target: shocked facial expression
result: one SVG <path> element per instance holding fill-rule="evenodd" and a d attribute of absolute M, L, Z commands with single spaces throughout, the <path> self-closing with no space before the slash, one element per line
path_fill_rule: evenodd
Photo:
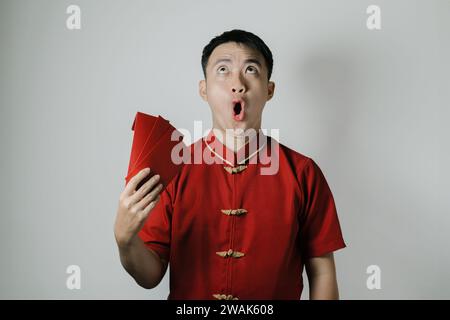
<path fill-rule="evenodd" d="M 213 127 L 224 131 L 227 129 L 243 129 L 234 131 L 241 132 L 251 128 L 258 130 L 261 126 L 261 122 L 262 112 L 266 102 L 272 98 L 275 85 L 272 81 L 268 81 L 268 70 L 263 57 L 259 52 L 244 45 L 233 42 L 227 42 L 216 47 L 209 58 L 206 70 L 206 79 L 199 82 L 199 91 L 202 98 L 207 101 L 212 111 L 213 123 Z"/>

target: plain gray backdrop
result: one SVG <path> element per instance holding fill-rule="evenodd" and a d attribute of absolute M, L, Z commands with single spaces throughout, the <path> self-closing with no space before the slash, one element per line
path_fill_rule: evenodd
<path fill-rule="evenodd" d="M 131 125 L 136 111 L 163 116 L 177 127 L 193 130 L 194 120 L 202 120 L 208 129 L 211 125 L 210 107 L 198 96 L 198 82 L 202 77 L 200 62 L 201 51 L 211 38 L 227 30 L 240 28 L 256 33 L 269 45 L 274 56 L 275 97 L 265 106 L 262 128 L 280 128 L 280 142 L 316 160 L 324 173 L 334 195 L 347 247 L 335 253 L 341 299 L 450 299 L 450 272 L 449 127 L 450 111 L 449 63 L 450 0 L 417 1 L 259 1 L 46 1 L 0 0 L 0 126 L 1 134 L 0 299 L 23 299 L 167 299 L 169 274 L 156 289 L 148 290 L 139 287 L 121 266 L 113 234 L 113 227 L 119 196 L 124 186 L 132 139 Z M 81 269 L 81 290 L 66 289 L 66 267 L 77 264 Z M 72 3 L 81 7 L 81 30 L 68 30 L 66 8 Z M 381 30 L 368 30 L 366 8 L 373 3 L 381 8 Z M 368 290 L 366 268 L 377 264 L 381 270 L 381 290 Z M 309 298 L 307 285 L 301 298 Z"/>

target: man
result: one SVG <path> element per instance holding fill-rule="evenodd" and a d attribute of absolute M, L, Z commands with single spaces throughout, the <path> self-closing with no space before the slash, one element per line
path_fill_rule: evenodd
<path fill-rule="evenodd" d="M 212 112 L 213 128 L 208 135 L 191 145 L 190 152 L 215 160 L 184 165 L 181 171 L 163 191 L 155 176 L 136 191 L 136 186 L 149 172 L 144 170 L 131 179 L 121 194 L 115 227 L 115 233 L 122 264 L 138 284 L 146 288 L 154 288 L 162 279 L 170 262 L 170 299 L 300 299 L 303 287 L 302 272 L 305 265 L 309 282 L 311 299 L 339 299 L 333 252 L 346 246 L 343 239 L 332 194 L 321 170 L 313 160 L 280 144 L 276 140 L 261 134 L 262 112 L 266 102 L 273 97 L 275 84 L 270 80 L 273 64 L 271 51 L 261 39 L 252 33 L 240 30 L 231 30 L 215 38 L 203 49 L 202 64 L 205 77 L 199 84 L 199 94 L 209 105 Z M 263 175 L 264 168 L 276 162 L 277 171 Z M 259 133 L 250 135 L 244 133 L 251 130 Z"/>

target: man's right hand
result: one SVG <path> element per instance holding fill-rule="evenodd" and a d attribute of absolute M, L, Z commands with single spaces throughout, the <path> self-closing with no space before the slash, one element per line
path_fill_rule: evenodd
<path fill-rule="evenodd" d="M 150 172 L 150 167 L 142 170 L 132 178 L 125 187 L 120 196 L 114 229 L 115 238 L 119 247 L 127 247 L 134 241 L 137 239 L 137 235 L 143 226 L 149 214 L 159 200 L 163 187 L 161 183 L 157 185 L 159 179 L 159 175 L 156 175 L 151 178 L 137 190 L 135 189 L 139 184 Z"/>

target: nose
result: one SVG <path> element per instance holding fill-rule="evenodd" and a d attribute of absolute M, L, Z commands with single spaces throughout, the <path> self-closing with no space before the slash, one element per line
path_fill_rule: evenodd
<path fill-rule="evenodd" d="M 234 76 L 234 80 L 232 84 L 231 89 L 233 93 L 243 93 L 246 91 L 246 87 L 244 83 L 240 77 L 240 75 L 239 75 L 235 77 Z"/>
<path fill-rule="evenodd" d="M 232 92 L 235 93 L 243 93 L 244 91 L 244 86 L 233 86 L 232 88 Z"/>

